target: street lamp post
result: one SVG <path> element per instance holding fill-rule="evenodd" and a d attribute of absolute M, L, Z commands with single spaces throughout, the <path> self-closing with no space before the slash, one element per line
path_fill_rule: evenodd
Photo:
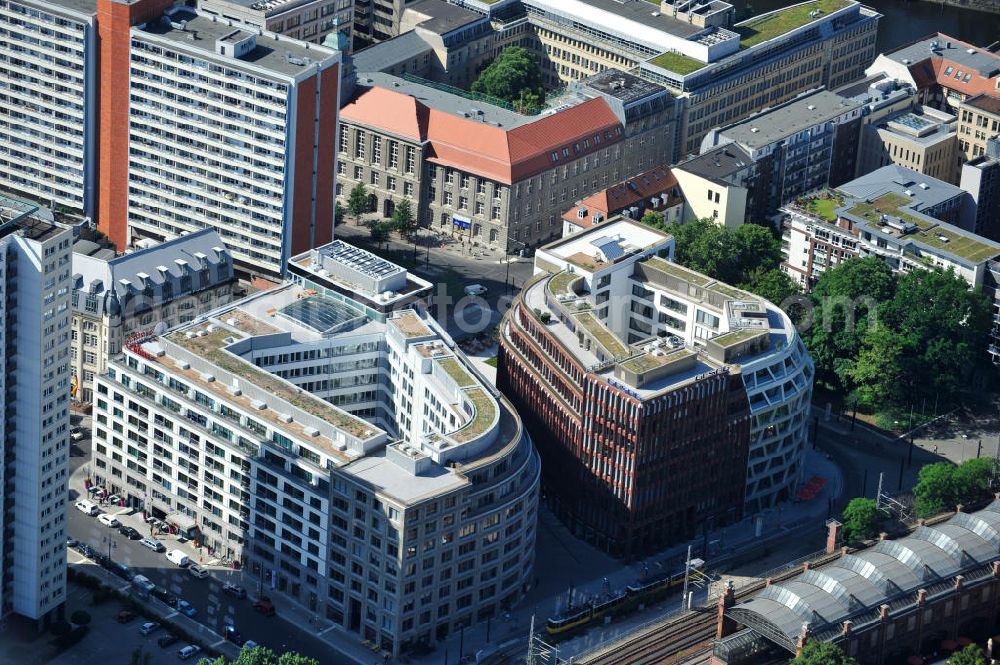
<path fill-rule="evenodd" d="M 112 550 L 117 548 L 117 544 L 110 535 L 103 537 L 104 542 L 106 542 L 108 546 L 108 557 L 109 561 L 112 561 Z"/>
<path fill-rule="evenodd" d="M 511 260 L 510 247 L 510 243 L 516 243 L 522 247 L 527 247 L 527 244 L 515 239 L 508 238 L 505 250 L 506 264 L 505 282 L 508 286 L 508 294 L 512 293 L 513 289 L 513 285 L 510 281 L 510 264 Z"/>

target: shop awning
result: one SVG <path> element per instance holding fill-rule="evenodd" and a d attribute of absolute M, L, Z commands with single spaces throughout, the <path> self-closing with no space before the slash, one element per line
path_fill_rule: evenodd
<path fill-rule="evenodd" d="M 165 521 L 183 531 L 189 531 L 196 528 L 197 524 L 194 518 L 191 517 L 186 514 L 178 512 L 173 512 L 166 516 Z"/>

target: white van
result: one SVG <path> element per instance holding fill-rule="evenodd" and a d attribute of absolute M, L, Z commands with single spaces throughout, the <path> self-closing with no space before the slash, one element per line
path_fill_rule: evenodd
<path fill-rule="evenodd" d="M 82 512 L 88 515 L 93 516 L 99 514 L 100 511 L 97 505 L 89 501 L 83 500 L 75 502 L 75 507 Z"/>
<path fill-rule="evenodd" d="M 184 567 L 190 564 L 190 559 L 184 552 L 178 549 L 174 549 L 166 552 L 166 558 L 178 566 Z"/>

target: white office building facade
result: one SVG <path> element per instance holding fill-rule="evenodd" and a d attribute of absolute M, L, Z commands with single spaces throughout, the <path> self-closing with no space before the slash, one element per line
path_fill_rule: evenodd
<path fill-rule="evenodd" d="M 2 414 L 3 462 L 0 472 L 4 499 L 0 545 L 0 617 L 14 613 L 46 623 L 58 618 L 66 598 L 66 525 L 69 440 L 70 304 L 72 231 L 32 216 L 37 210 L 36 206 L 14 203 L 16 218 L 0 227 L 0 301 L 3 305 L 1 336 L 4 349 L 2 378 L 4 401 Z"/>
<path fill-rule="evenodd" d="M 97 110 L 94 92 L 96 72 L 96 21 L 92 11 L 86 11 L 80 1 L 0 0 L 0 188 L 26 196 L 45 204 L 55 204 L 91 216 L 94 203 L 94 126 Z"/>
<path fill-rule="evenodd" d="M 510 609 L 530 584 L 533 567 L 539 460 L 513 409 L 472 372 L 434 325 L 412 308 L 374 317 L 359 305 L 310 283 L 291 283 L 240 302 L 163 337 L 134 340 L 96 381 L 94 424 L 94 469 L 97 481 L 190 532 L 218 557 L 243 563 L 245 585 L 254 593 L 286 594 L 309 609 L 395 655 Z"/>

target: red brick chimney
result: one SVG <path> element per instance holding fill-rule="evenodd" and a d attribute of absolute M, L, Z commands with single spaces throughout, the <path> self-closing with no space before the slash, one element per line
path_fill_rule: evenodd
<path fill-rule="evenodd" d="M 725 612 L 735 604 L 735 589 L 731 580 L 726 582 L 726 588 L 719 597 L 717 604 L 717 624 L 716 639 L 721 639 L 735 632 L 736 626 L 736 622 L 725 616 Z"/>
<path fill-rule="evenodd" d="M 796 645 L 796 658 L 800 655 L 806 643 L 811 636 L 809 625 L 808 623 L 803 623 L 800 632 Z"/>
<path fill-rule="evenodd" d="M 832 554 L 837 550 L 840 545 L 842 523 L 834 519 L 831 519 L 826 522 L 828 529 L 826 548 L 826 554 Z"/>

